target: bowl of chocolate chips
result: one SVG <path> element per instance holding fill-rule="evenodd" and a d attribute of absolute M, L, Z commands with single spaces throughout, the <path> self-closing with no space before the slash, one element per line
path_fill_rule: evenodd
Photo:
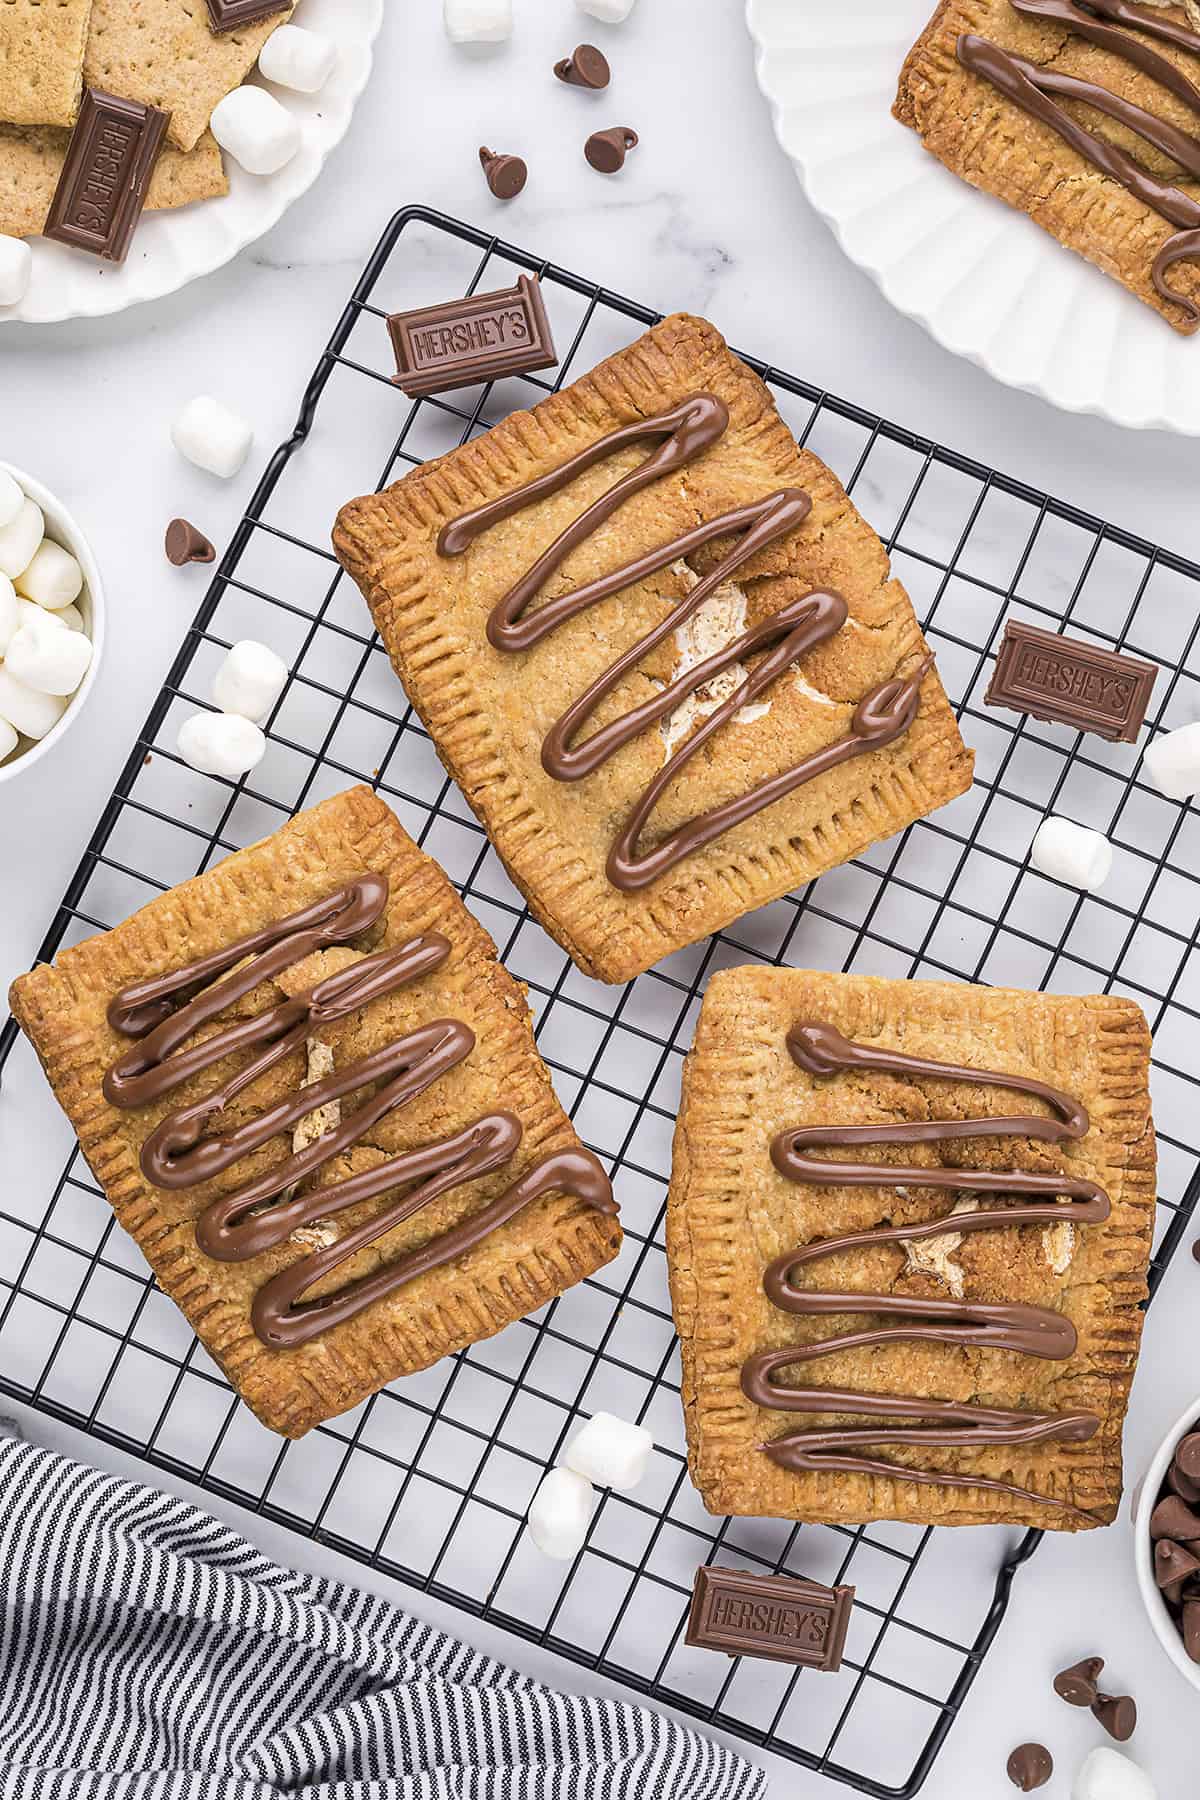
<path fill-rule="evenodd" d="M 1194 1402 L 1166 1435 L 1135 1502 L 1135 1555 L 1139 1586 L 1153 1629 L 1172 1662 L 1193 1687 L 1200 1690 L 1200 1404 Z"/>

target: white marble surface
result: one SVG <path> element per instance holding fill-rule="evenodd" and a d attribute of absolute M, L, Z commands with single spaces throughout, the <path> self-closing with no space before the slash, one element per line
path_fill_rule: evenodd
<path fill-rule="evenodd" d="M 0 977 L 26 966 L 204 587 L 202 573 L 169 569 L 160 550 L 165 520 L 181 511 L 223 543 L 266 453 L 289 429 L 301 386 L 367 253 L 393 208 L 418 199 L 462 215 L 659 307 L 706 311 L 738 344 L 1176 549 L 1197 554 L 1196 446 L 1055 413 L 948 356 L 890 310 L 808 211 L 770 130 L 737 0 L 641 0 L 629 25 L 612 29 L 583 18 L 567 0 L 517 0 L 518 34 L 512 45 L 476 55 L 453 51 L 442 37 L 438 0 L 391 0 L 374 78 L 345 143 L 314 190 L 270 237 L 228 269 L 166 303 L 89 325 L 0 330 L 0 452 L 62 493 L 89 533 L 106 573 L 111 614 L 109 655 L 92 706 L 62 747 L 27 779 L 0 788 Z M 1009 1620 L 926 1791 L 933 1800 L 1007 1794 L 1004 1755 L 1020 1739 L 1043 1738 L 1061 1759 L 1049 1796 L 1066 1796 L 1074 1767 L 1099 1730 L 1051 1696 L 1052 1670 L 1093 1650 L 1107 1654 L 1114 1683 L 1137 1694 L 1143 1718 L 1134 1747 L 1167 1800 L 1193 1793 L 1196 1697 L 1166 1663 L 1139 1613 L 1125 1521 L 1106 1534 L 1050 1543 L 1018 1584 Z M 1173 1269 L 1151 1321 L 1127 1440 L 1135 1474 L 1196 1384 L 1192 1322 L 1199 1273 L 1186 1255 Z M 179 403 L 200 389 L 218 392 L 254 418 L 258 441 L 245 477 L 223 487 L 182 463 L 169 448 L 168 423 Z M 609 95 L 585 98 L 552 82 L 548 65 L 582 36 L 604 43 L 617 73 Z M 532 173 L 527 193 L 503 211 L 482 186 L 474 156 L 480 141 L 526 154 Z M 643 140 L 621 179 L 606 181 L 585 167 L 579 148 L 590 125 L 634 124 Z M 577 1686 L 588 1679 L 424 1600 L 420 1609 L 525 1666 Z M 332 1568 L 338 1559 L 232 1509 L 229 1516 L 277 1556 Z M 0 1186 L 21 1183 L 24 1153 L 20 1128 L 0 1097 Z M 778 1796 L 833 1793 L 823 1781 L 779 1763 Z M 31 1433 L 71 1445 L 70 1434 L 31 1419 Z M 116 1454 L 74 1441 L 81 1454 L 121 1467 Z"/>

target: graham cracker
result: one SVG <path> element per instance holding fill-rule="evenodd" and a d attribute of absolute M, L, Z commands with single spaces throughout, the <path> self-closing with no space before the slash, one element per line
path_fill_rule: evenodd
<path fill-rule="evenodd" d="M 77 114 L 82 88 L 82 71 L 92 0 L 0 0 L 0 120 L 17 124 L 72 125 Z"/>
<path fill-rule="evenodd" d="M 70 135 L 67 130 L 43 126 L 25 127 L 0 124 L 0 234 L 22 237 L 40 235 L 59 179 Z M 151 180 L 147 202 L 148 210 L 174 208 L 194 201 L 223 195 L 229 190 L 220 150 L 210 133 L 205 133 L 196 148 L 187 154 L 168 147 L 162 152 Z"/>
<path fill-rule="evenodd" d="M 194 148 L 208 125 L 214 106 L 249 75 L 268 36 L 291 16 L 291 5 L 265 20 L 219 35 L 213 33 L 205 0 L 94 0 L 84 63 L 84 77 L 87 85 L 170 112 L 168 142 L 186 151 Z"/>

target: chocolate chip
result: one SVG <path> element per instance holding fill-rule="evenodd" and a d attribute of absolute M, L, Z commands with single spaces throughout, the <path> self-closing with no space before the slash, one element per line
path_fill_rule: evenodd
<path fill-rule="evenodd" d="M 554 73 L 560 81 L 592 90 L 600 90 L 608 87 L 611 77 L 610 65 L 601 50 L 591 44 L 580 44 L 571 57 L 564 58 L 554 65 Z"/>
<path fill-rule="evenodd" d="M 1193 1481 L 1184 1474 L 1173 1461 L 1167 1475 L 1167 1486 L 1171 1491 L 1192 1504 L 1200 1503 L 1200 1482 Z"/>
<path fill-rule="evenodd" d="M 1053 1684 L 1056 1694 L 1070 1705 L 1082 1707 L 1091 1707 L 1098 1697 L 1097 1681 L 1104 1667 L 1104 1658 L 1090 1656 L 1055 1676 Z"/>
<path fill-rule="evenodd" d="M 593 133 L 585 143 L 585 156 L 590 165 L 600 172 L 611 174 L 619 171 L 625 162 L 628 151 L 637 146 L 639 141 L 638 134 L 630 128 L 620 127 Z"/>
<path fill-rule="evenodd" d="M 1150 1518 L 1150 1534 L 1153 1539 L 1172 1538 L 1180 1541 L 1200 1537 L 1200 1515 L 1193 1511 L 1180 1496 L 1169 1495 L 1159 1500 Z"/>
<path fill-rule="evenodd" d="M 1175 1465 L 1186 1479 L 1193 1482 L 1200 1482 L 1200 1432 L 1193 1432 L 1182 1440 L 1176 1451 Z"/>
<path fill-rule="evenodd" d="M 1091 1707 L 1094 1716 L 1113 1739 L 1119 1742 L 1126 1742 L 1133 1735 L 1137 1721 L 1137 1709 L 1134 1700 L 1128 1696 L 1115 1696 L 1099 1695 Z"/>
<path fill-rule="evenodd" d="M 1189 1599 L 1184 1603 L 1182 1617 L 1182 1629 L 1186 1653 L 1192 1661 L 1200 1664 L 1200 1599 Z"/>
<path fill-rule="evenodd" d="M 165 551 L 168 559 L 175 567 L 193 563 L 212 563 L 215 558 L 215 546 L 193 525 L 183 518 L 175 518 L 168 525 L 165 536 Z"/>
<path fill-rule="evenodd" d="M 526 185 L 528 172 L 526 163 L 518 156 L 494 152 L 487 147 L 481 146 L 479 152 L 480 161 L 490 190 L 495 197 L 506 201 L 516 197 Z"/>
<path fill-rule="evenodd" d="M 1042 1787 L 1049 1781 L 1053 1773 L 1053 1760 L 1048 1750 L 1040 1744 L 1028 1743 L 1017 1747 L 1009 1756 L 1006 1767 L 1010 1781 L 1022 1792 L 1030 1792 Z"/>
<path fill-rule="evenodd" d="M 1164 1538 L 1155 1545 L 1154 1558 L 1156 1582 L 1161 1589 L 1166 1589 L 1181 1583 L 1200 1569 L 1200 1560 L 1187 1546 Z"/>

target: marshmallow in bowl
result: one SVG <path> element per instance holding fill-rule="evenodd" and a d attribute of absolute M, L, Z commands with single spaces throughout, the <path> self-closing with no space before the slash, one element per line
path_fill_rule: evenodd
<path fill-rule="evenodd" d="M 79 687 L 91 663 L 92 647 L 86 635 L 67 630 L 48 613 L 40 611 L 23 619 L 10 641 L 5 655 L 4 666 L 13 678 L 41 694 L 67 698 Z"/>
<path fill-rule="evenodd" d="M 444 0 L 444 23 L 447 36 L 455 43 L 490 42 L 504 41 L 511 36 L 513 27 L 512 0 Z"/>
<path fill-rule="evenodd" d="M 1153 741 L 1144 752 L 1143 767 L 1156 788 L 1168 798 L 1176 800 L 1189 798 L 1200 792 L 1200 722 L 1194 722 L 1169 732 Z"/>
<path fill-rule="evenodd" d="M 244 464 L 253 440 L 253 430 L 250 423 L 211 396 L 201 395 L 189 401 L 177 416 L 171 428 L 172 441 L 179 452 L 196 466 L 223 479 L 228 479 L 238 473 Z"/>
<path fill-rule="evenodd" d="M 36 691 L 17 679 L 10 669 L 7 660 L 0 667 L 0 719 L 25 736 L 35 740 L 45 737 L 61 717 L 67 706 L 67 699 Z"/>
<path fill-rule="evenodd" d="M 40 607 L 34 602 L 18 595 L 17 599 L 18 623 L 25 623 L 34 618 L 39 618 L 64 627 L 74 632 L 86 632 L 86 627 L 83 617 L 78 607 L 73 604 L 50 611 Z"/>
<path fill-rule="evenodd" d="M 1099 1746 L 1090 1753 L 1080 1768 L 1072 1788 L 1072 1800 L 1157 1800 L 1156 1789 L 1149 1776 L 1126 1756 L 1106 1746 Z"/>
<path fill-rule="evenodd" d="M 259 57 L 259 69 L 264 78 L 277 85 L 306 94 L 316 93 L 326 84 L 336 65 L 338 53 L 335 43 L 325 35 L 291 24 L 284 24 L 277 27 L 265 43 Z"/>
<path fill-rule="evenodd" d="M 16 599 L 18 624 L 26 624 L 32 621 L 48 622 L 78 633 L 87 633 L 86 623 L 78 606 L 71 604 L 52 611 L 39 606 L 34 602 L 17 593 Z"/>
<path fill-rule="evenodd" d="M 0 659 L 4 656 L 8 645 L 20 622 L 20 603 L 12 583 L 7 576 L 0 574 Z"/>
<path fill-rule="evenodd" d="M 587 1478 L 568 1468 L 558 1467 L 549 1471 L 540 1484 L 528 1511 L 527 1520 L 531 1539 L 542 1553 L 555 1560 L 570 1560 L 583 1548 L 595 1501 L 594 1489 Z"/>
<path fill-rule="evenodd" d="M 270 713 L 282 692 L 287 680 L 287 667 L 279 656 L 267 646 L 254 640 L 242 640 L 232 646 L 216 673 L 212 690 L 214 702 L 224 713 L 237 715 L 260 724 Z"/>
<path fill-rule="evenodd" d="M 23 497 L 19 510 L 8 525 L 0 529 L 0 572 L 12 579 L 21 575 L 34 556 L 43 540 L 45 529 L 44 518 L 41 510 L 33 500 Z"/>
<path fill-rule="evenodd" d="M 0 717 L 0 765 L 4 762 L 17 747 L 19 740 L 19 735 L 13 726 Z"/>
<path fill-rule="evenodd" d="M 6 470 L 0 469 L 0 529 L 7 527 L 16 517 L 21 510 L 25 497 L 23 491 L 15 479 Z"/>
<path fill-rule="evenodd" d="M 15 583 L 18 594 L 53 612 L 76 601 L 83 587 L 83 573 L 77 559 L 60 545 L 47 538 L 43 540 L 26 567 L 17 577 Z"/>
<path fill-rule="evenodd" d="M 1095 892 L 1103 885 L 1111 871 L 1113 859 L 1112 847 L 1104 835 L 1060 816 L 1052 815 L 1043 821 L 1034 838 L 1030 853 L 1031 864 L 1045 875 L 1086 892 Z"/>
<path fill-rule="evenodd" d="M 607 23 L 621 23 L 629 18 L 636 0 L 577 0 L 582 11 Z"/>
<path fill-rule="evenodd" d="M 632 1489 L 643 1479 L 653 1447 L 653 1436 L 644 1428 L 601 1410 L 587 1422 L 568 1446 L 564 1459 L 565 1466 L 597 1485 L 621 1491 Z"/>
<path fill-rule="evenodd" d="M 266 739 L 256 724 L 239 716 L 222 713 L 200 713 L 185 720 L 178 733 L 177 748 L 184 761 L 199 773 L 235 779 L 250 772 L 261 761 L 266 749 Z"/>
<path fill-rule="evenodd" d="M 31 246 L 22 239 L 0 234 L 0 307 L 16 306 L 25 296 L 31 280 L 33 263 Z"/>
<path fill-rule="evenodd" d="M 263 88 L 248 84 L 235 88 L 218 103 L 211 114 L 210 127 L 218 143 L 250 174 L 264 176 L 275 174 L 293 159 L 300 147 L 302 136 L 300 123 L 291 112 Z"/>

